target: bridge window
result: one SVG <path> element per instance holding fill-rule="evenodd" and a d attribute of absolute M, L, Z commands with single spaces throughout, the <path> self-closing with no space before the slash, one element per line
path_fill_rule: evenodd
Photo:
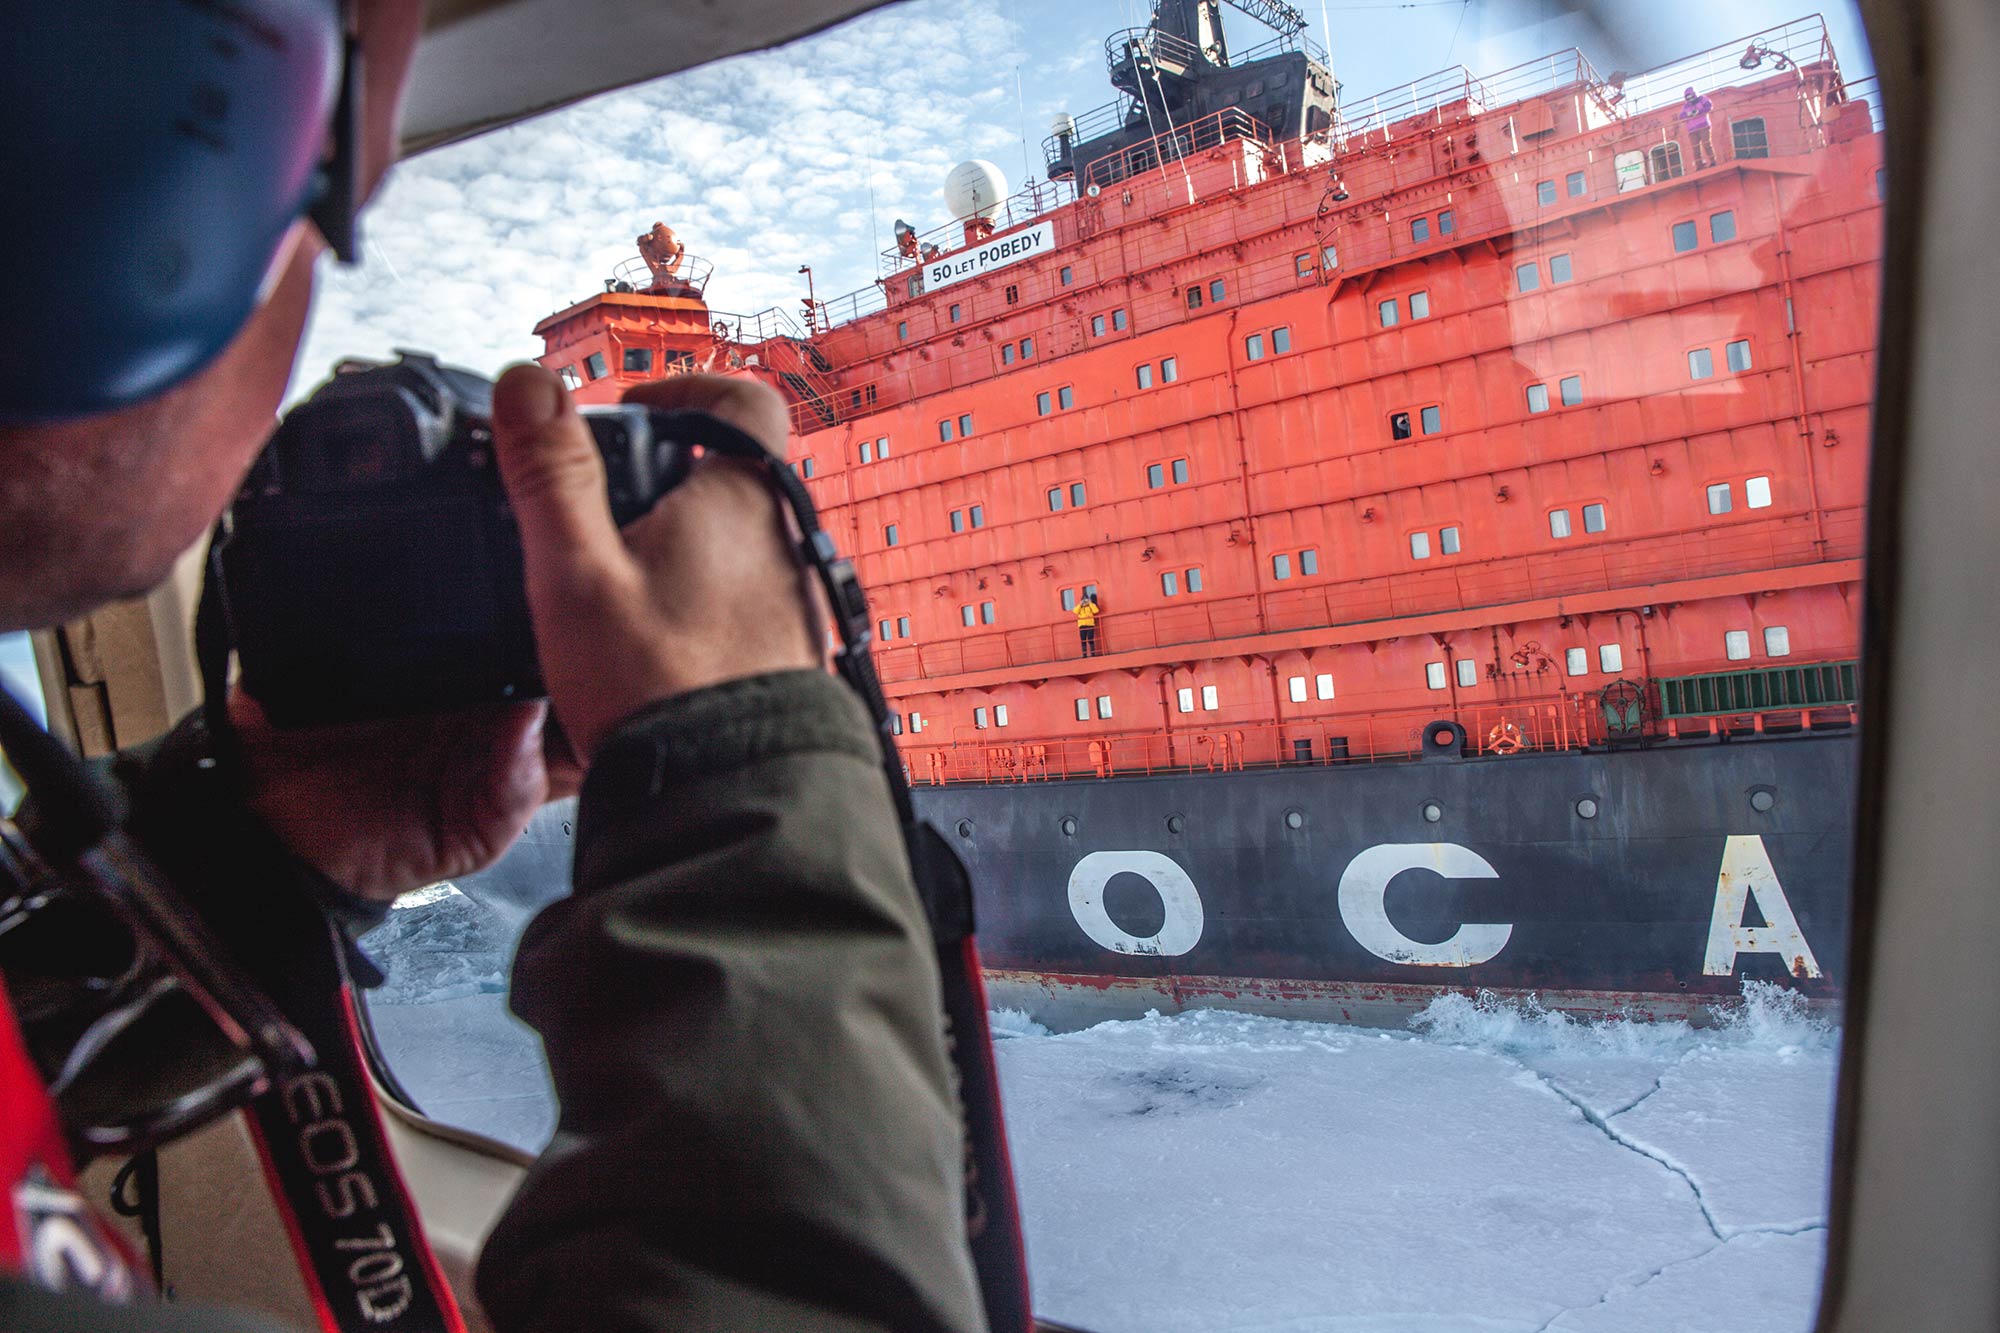
<path fill-rule="evenodd" d="M 1121 308 L 1112 311 L 1112 326 L 1115 331 L 1122 331 L 1126 329 L 1128 323 L 1126 310 Z"/>
<path fill-rule="evenodd" d="M 1725 344 L 1725 359 L 1727 367 L 1731 372 L 1742 372 L 1752 369 L 1752 360 L 1749 340 L 1736 340 Z"/>
<path fill-rule="evenodd" d="M 1691 379 L 1701 381 L 1714 375 L 1712 350 L 1707 348 L 1699 348 L 1688 352 L 1688 366 Z"/>
<path fill-rule="evenodd" d="M 1531 414 L 1542 413 L 1549 410 L 1550 402 L 1546 384 L 1537 383 L 1527 386 L 1526 393 L 1528 409 Z"/>
<path fill-rule="evenodd" d="M 1443 690 L 1447 688 L 1447 680 L 1445 662 L 1440 661 L 1427 663 L 1425 669 L 1427 687 L 1432 690 Z"/>
<path fill-rule="evenodd" d="M 1651 181 L 1655 183 L 1684 176 L 1681 152 L 1678 143 L 1669 142 L 1653 147 L 1648 156 L 1648 170 Z"/>
<path fill-rule="evenodd" d="M 1316 696 L 1319 700 L 1332 700 L 1335 696 L 1334 680 L 1330 673 L 1321 673 L 1315 676 Z"/>
<path fill-rule="evenodd" d="M 1710 222 L 1711 241 L 1718 243 L 1736 240 L 1737 232 L 1736 221 L 1733 210 L 1724 210 L 1711 215 Z"/>
<path fill-rule="evenodd" d="M 1308 697 L 1307 679 L 1303 676 L 1291 676 L 1288 681 L 1289 696 L 1292 702 L 1299 703 L 1307 702 Z"/>
<path fill-rule="evenodd" d="M 1788 627 L 1783 626 L 1768 626 L 1763 631 L 1765 650 L 1768 656 L 1777 657 L 1789 656 L 1791 652 Z"/>
<path fill-rule="evenodd" d="M 1024 337 L 1019 344 L 1019 355 L 1024 360 L 1034 355 L 1034 342 L 1032 337 Z"/>
<path fill-rule="evenodd" d="M 909 327 L 907 321 L 899 321 L 897 327 L 897 338 L 905 341 L 908 337 Z"/>
<path fill-rule="evenodd" d="M 1060 284 L 1065 286 L 1073 284 L 1073 269 L 1069 266 L 1065 266 L 1060 269 L 1059 276 Z"/>
<path fill-rule="evenodd" d="M 1316 548 L 1306 548 L 1299 553 L 1299 567 L 1301 575 L 1306 576 L 1317 575 L 1319 568 Z"/>
<path fill-rule="evenodd" d="M 1291 558 L 1289 554 L 1280 553 L 1273 556 L 1273 576 L 1275 580 L 1288 580 L 1292 574 Z"/>
<path fill-rule="evenodd" d="M 1606 508 L 1602 503 L 1584 505 L 1582 509 L 1583 527 L 1586 534 L 1595 534 L 1604 532 L 1607 527 Z"/>
<path fill-rule="evenodd" d="M 1538 206 L 1551 206 L 1557 202 L 1558 196 L 1556 184 L 1553 179 L 1538 181 L 1536 187 Z"/>
<path fill-rule="evenodd" d="M 1255 361 L 1262 359 L 1264 355 L 1264 336 L 1260 333 L 1248 335 L 1245 341 L 1246 360 Z"/>
<path fill-rule="evenodd" d="M 1581 376 L 1564 376 L 1559 382 L 1561 402 L 1564 406 L 1580 405 L 1583 400 L 1583 394 Z"/>
<path fill-rule="evenodd" d="M 1556 539 L 1566 539 L 1572 535 L 1571 513 L 1565 508 L 1550 511 L 1548 517 L 1551 536 Z"/>
<path fill-rule="evenodd" d="M 1167 357 L 1160 362 L 1160 378 L 1162 383 L 1171 383 L 1177 381 L 1178 375 L 1177 357 Z"/>
<path fill-rule="evenodd" d="M 1551 284 L 1560 284 L 1570 282 L 1573 277 L 1572 257 L 1568 252 L 1552 255 L 1549 259 Z"/>
<path fill-rule="evenodd" d="M 1586 193 L 1586 177 L 1585 172 L 1579 170 L 1568 173 L 1566 177 L 1567 194 L 1571 197 L 1580 197 Z"/>
<path fill-rule="evenodd" d="M 1014 363 L 1016 356 L 1016 346 L 1011 342 L 1002 344 L 1000 350 L 1000 357 L 1002 365 L 1010 365 Z"/>
<path fill-rule="evenodd" d="M 1448 526 L 1441 529 L 1439 533 L 1439 548 L 1442 555 L 1454 555 L 1460 553 L 1461 546 L 1460 537 L 1460 529 L 1456 526 Z"/>
<path fill-rule="evenodd" d="M 1203 288 L 1197 284 L 1186 289 L 1185 298 L 1187 308 L 1191 310 L 1198 309 L 1204 304 Z"/>
<path fill-rule="evenodd" d="M 1202 706 L 1205 711 L 1215 711 L 1219 706 L 1218 688 L 1213 685 L 1203 685 L 1202 690 Z"/>
<path fill-rule="evenodd" d="M 606 358 L 602 352 L 594 352 L 585 357 L 583 362 L 588 379 L 594 380 L 604 377 L 607 372 Z"/>
<path fill-rule="evenodd" d="M 1411 294 L 1409 298 L 1410 311 L 1412 319 L 1418 319 L 1428 317 L 1430 310 L 1429 300 L 1427 291 L 1419 291 Z"/>
<path fill-rule="evenodd" d="M 1424 530 L 1409 534 L 1409 545 L 1412 558 L 1420 560 L 1431 558 L 1430 534 Z"/>
<path fill-rule="evenodd" d="M 1430 220 L 1426 217 L 1417 217 L 1412 220 L 1410 226 L 1413 243 L 1424 243 L 1430 239 Z"/>
<path fill-rule="evenodd" d="M 1524 293 L 1537 290 L 1541 284 L 1538 265 L 1534 261 L 1516 266 L 1517 290 Z"/>
<path fill-rule="evenodd" d="M 1748 631 L 1733 630 L 1725 633 L 1725 655 L 1728 660 L 1747 660 L 1750 656 L 1750 640 Z"/>
<path fill-rule="evenodd" d="M 906 278 L 906 293 L 908 297 L 913 298 L 920 296 L 924 290 L 920 274 L 912 274 Z"/>
<path fill-rule="evenodd" d="M 653 364 L 653 354 L 650 348 L 624 348 L 622 354 L 622 368 L 625 372 L 644 374 L 651 372 Z"/>
<path fill-rule="evenodd" d="M 1731 137 L 1734 156 L 1740 159 L 1749 158 L 1767 158 L 1770 153 L 1765 121 L 1762 117 L 1746 117 L 1731 121 Z"/>
<path fill-rule="evenodd" d="M 1617 675 L 1623 671 L 1622 646 L 1618 644 L 1607 644 L 1599 647 L 1599 668 L 1604 674 Z"/>
<path fill-rule="evenodd" d="M 1731 512 L 1733 506 L 1731 485 L 1727 483 L 1710 484 L 1706 489 L 1708 512 L 1714 516 Z"/>
<path fill-rule="evenodd" d="M 1019 285 L 1009 284 L 1004 287 L 1004 299 L 1007 304 L 1016 304 L 1019 300 Z"/>
<path fill-rule="evenodd" d="M 1096 707 L 1098 719 L 1109 719 L 1113 717 L 1113 704 L 1111 696 L 1107 695 L 1096 696 Z"/>
<path fill-rule="evenodd" d="M 1676 253 L 1683 253 L 1695 250 L 1699 243 L 1698 229 L 1692 220 L 1676 222 L 1672 227 L 1672 236 L 1673 248 Z"/>
<path fill-rule="evenodd" d="M 1378 314 L 1382 327 L 1394 327 L 1399 321 L 1400 310 L 1398 298 L 1391 298 L 1379 303 Z"/>
<path fill-rule="evenodd" d="M 1588 674 L 1588 654 L 1586 649 L 1579 647 L 1574 647 L 1566 650 L 1565 656 L 1567 674 L 1574 676 Z"/>
<path fill-rule="evenodd" d="M 1441 429 L 1441 407 L 1433 405 L 1421 408 L 1419 417 L 1422 433 L 1427 434 L 1439 433 Z"/>
<path fill-rule="evenodd" d="M 572 390 L 579 388 L 584 381 L 574 364 L 561 366 L 558 372 L 559 377 L 565 388 Z"/>
<path fill-rule="evenodd" d="M 1213 302 L 1220 302 L 1225 298 L 1226 290 L 1225 281 L 1219 278 L 1211 281 L 1208 288 L 1209 299 Z"/>
<path fill-rule="evenodd" d="M 1136 368 L 1137 387 L 1142 390 L 1149 389 L 1154 385 L 1154 368 L 1151 363 L 1143 363 Z"/>
<path fill-rule="evenodd" d="M 1191 713 L 1194 709 L 1194 692 L 1192 688 L 1183 687 L 1177 690 L 1177 710 L 1182 713 Z"/>
<path fill-rule="evenodd" d="M 1438 231 L 1441 236 L 1453 234 L 1455 229 L 1455 215 L 1452 209 L 1443 209 L 1438 215 Z"/>
<path fill-rule="evenodd" d="M 1474 659 L 1458 659 L 1455 664 L 1456 668 L 1457 684 L 1462 688 L 1470 688 L 1477 685 L 1477 665 Z"/>
<path fill-rule="evenodd" d="M 1091 331 L 1094 336 L 1102 336 L 1106 331 L 1106 321 L 1104 315 L 1094 315 L 1091 320 Z"/>
<path fill-rule="evenodd" d="M 959 322 L 961 318 L 961 304 L 954 303 L 949 306 L 948 315 L 950 322 Z"/>
<path fill-rule="evenodd" d="M 1329 245 L 1323 248 L 1321 255 L 1322 265 L 1326 270 L 1331 271 L 1338 268 L 1337 246 Z"/>
<path fill-rule="evenodd" d="M 1309 276 L 1313 274 L 1314 268 L 1311 255 L 1307 253 L 1295 255 L 1295 272 L 1297 276 Z"/>
<path fill-rule="evenodd" d="M 1767 476 L 1756 476 L 1746 480 L 1745 486 L 1747 506 L 1752 509 L 1759 509 L 1772 506 L 1772 498 L 1771 479 Z"/>

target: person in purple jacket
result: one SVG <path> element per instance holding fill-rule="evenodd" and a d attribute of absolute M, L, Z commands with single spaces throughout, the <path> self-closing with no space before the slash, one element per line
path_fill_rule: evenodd
<path fill-rule="evenodd" d="M 1683 106 L 1678 117 L 1685 122 L 1695 169 L 1717 166 L 1712 142 L 1711 127 L 1712 100 L 1692 86 L 1685 89 Z"/>

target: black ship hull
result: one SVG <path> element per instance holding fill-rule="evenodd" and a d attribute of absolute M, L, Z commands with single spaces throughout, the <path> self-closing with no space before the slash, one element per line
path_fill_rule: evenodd
<path fill-rule="evenodd" d="M 1685 1017 L 1739 997 L 1744 980 L 1782 982 L 1814 1000 L 1837 1000 L 1845 973 L 1857 739 L 1843 732 L 1630 749 L 1013 784 L 924 787 L 916 793 L 918 812 L 938 825 L 972 869 L 990 999 L 1058 1027 L 1190 1007 L 1218 1007 L 1349 1022 L 1399 1022 L 1446 989 L 1534 995 L 1550 1008 Z M 567 890 L 573 805 L 546 809 L 506 860 L 459 887 L 504 914 L 523 914 Z"/>

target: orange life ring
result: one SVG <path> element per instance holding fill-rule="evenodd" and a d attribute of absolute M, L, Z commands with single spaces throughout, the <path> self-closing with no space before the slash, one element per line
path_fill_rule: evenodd
<path fill-rule="evenodd" d="M 1491 752 L 1504 755 L 1518 752 L 1522 747 L 1519 730 L 1512 722 L 1502 718 L 1490 731 L 1487 738 L 1487 747 Z"/>

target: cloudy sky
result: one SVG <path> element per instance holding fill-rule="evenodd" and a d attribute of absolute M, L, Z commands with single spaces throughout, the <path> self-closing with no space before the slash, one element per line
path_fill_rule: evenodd
<path fill-rule="evenodd" d="M 1078 114 L 1112 99 L 1103 66 L 1103 39 L 1114 30 L 1146 23 L 1150 0 L 907 0 L 781 50 L 742 57 L 604 97 L 404 163 L 364 219 L 365 263 L 354 271 L 326 265 L 316 316 L 294 380 L 294 395 L 309 391 L 339 358 L 415 347 L 488 373 L 539 351 L 535 322 L 596 290 L 654 220 L 668 222 L 691 251 L 717 265 L 708 295 L 714 309 L 748 313 L 779 305 L 796 315 L 809 263 L 822 299 L 869 285 L 898 216 L 924 230 L 947 221 L 939 192 L 949 166 L 971 156 L 995 161 L 1015 188 L 1040 169 L 1039 146 L 1056 111 Z M 1317 40 L 1329 45 L 1348 105 L 1453 63 L 1490 73 L 1574 43 L 1603 71 L 1660 64 L 1812 12 L 1812 0 L 1598 0 L 1603 28 L 1565 14 L 1562 0 L 1300 0 Z M 1849 77 L 1867 72 L 1867 56 L 1850 3 L 1822 5 Z M 1228 9 L 1225 29 L 1239 51 L 1270 36 L 1251 19 Z"/>

